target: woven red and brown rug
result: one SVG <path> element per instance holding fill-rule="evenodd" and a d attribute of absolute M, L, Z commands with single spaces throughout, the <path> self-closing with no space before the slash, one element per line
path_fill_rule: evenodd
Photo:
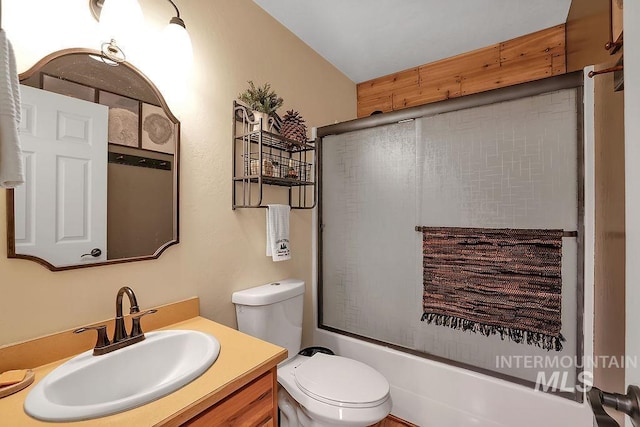
<path fill-rule="evenodd" d="M 546 349 L 560 351 L 564 340 L 561 332 L 562 274 L 561 276 L 563 230 L 458 228 L 452 227 L 417 227 L 423 234 L 423 310 L 422 321 L 486 335 L 499 335 L 519 343 L 525 343 Z"/>

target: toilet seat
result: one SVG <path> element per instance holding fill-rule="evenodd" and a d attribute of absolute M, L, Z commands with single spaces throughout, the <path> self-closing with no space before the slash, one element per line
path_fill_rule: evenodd
<path fill-rule="evenodd" d="M 301 411 L 297 418 L 307 417 L 315 421 L 307 424 L 292 424 L 316 427 L 322 427 L 338 425 L 352 427 L 357 427 L 373 425 L 383 419 L 390 413 L 392 406 L 391 393 L 387 393 L 379 404 L 372 403 L 348 404 L 331 399 L 318 396 L 318 390 L 311 388 L 315 393 L 303 389 L 298 383 L 300 379 L 296 379 L 298 369 L 308 363 L 318 354 L 311 357 L 298 355 L 278 365 L 277 372 L 278 383 L 281 387 L 278 393 L 279 404 L 295 405 L 297 411 Z M 332 367 L 321 364 L 318 372 L 322 375 L 326 375 Z M 301 377 L 305 377 L 304 372 L 316 366 L 317 358 L 314 363 L 306 366 Z M 386 385 L 381 388 L 389 390 L 388 383 L 385 378 Z M 371 377 L 377 377 L 377 371 Z M 340 357 L 323 355 L 327 357 Z"/>
<path fill-rule="evenodd" d="M 389 393 L 389 384 L 384 376 L 366 364 L 348 358 L 320 353 L 316 353 L 298 366 L 293 372 L 296 385 L 308 396 L 324 403 L 340 407 L 353 408 L 368 408 L 378 406 L 388 399 Z"/>

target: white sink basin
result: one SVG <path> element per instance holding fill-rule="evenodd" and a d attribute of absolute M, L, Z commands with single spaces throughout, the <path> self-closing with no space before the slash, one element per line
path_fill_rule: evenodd
<path fill-rule="evenodd" d="M 220 351 L 220 344 L 216 338 L 206 333 L 184 330 L 171 330 L 147 333 L 144 341 L 132 345 L 101 356 L 93 356 L 92 350 L 82 353 L 59 366 L 41 380 L 30 392 L 25 400 L 24 409 L 31 416 L 44 421 L 73 421 L 91 419 L 123 411 L 151 402 L 180 388 L 204 373 L 216 360 Z"/>

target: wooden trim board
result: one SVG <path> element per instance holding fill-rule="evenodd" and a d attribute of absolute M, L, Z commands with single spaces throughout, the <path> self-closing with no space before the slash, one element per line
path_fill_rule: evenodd
<path fill-rule="evenodd" d="M 388 112 L 508 86 L 566 73 L 566 57 L 565 24 L 557 26 L 452 57 L 360 83 L 357 87 L 358 118 L 365 117 L 376 111 Z"/>
<path fill-rule="evenodd" d="M 388 415 L 385 419 L 370 427 L 418 427 L 418 426 L 393 415 Z"/>
<path fill-rule="evenodd" d="M 29 369 L 40 366 L 81 353 L 94 347 L 96 340 L 96 333 L 73 334 L 73 329 L 49 335 L 23 342 L 0 347 L 0 372 L 15 369 Z M 178 302 L 155 307 L 159 311 L 152 315 L 145 316 L 141 319 L 143 331 L 150 331 L 199 316 L 199 298 L 193 298 Z M 92 326 L 108 324 L 108 336 L 113 336 L 114 318 L 104 321 L 93 323 Z M 130 325 L 129 314 L 125 318 L 125 324 Z"/>

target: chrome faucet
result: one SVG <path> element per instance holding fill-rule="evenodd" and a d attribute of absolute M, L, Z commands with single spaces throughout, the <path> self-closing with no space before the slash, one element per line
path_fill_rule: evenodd
<path fill-rule="evenodd" d="M 145 337 L 140 325 L 140 318 L 148 314 L 152 314 L 158 311 L 154 309 L 140 313 L 135 294 L 130 287 L 126 286 L 119 289 L 116 299 L 116 312 L 114 333 L 112 341 L 107 338 L 106 325 L 84 327 L 73 331 L 75 333 L 81 333 L 90 330 L 97 330 L 97 341 L 93 353 L 96 356 L 106 354 L 144 340 Z M 130 303 L 130 314 L 139 314 L 133 317 L 131 331 L 128 335 L 124 322 L 122 303 L 123 297 L 126 293 Z"/>

